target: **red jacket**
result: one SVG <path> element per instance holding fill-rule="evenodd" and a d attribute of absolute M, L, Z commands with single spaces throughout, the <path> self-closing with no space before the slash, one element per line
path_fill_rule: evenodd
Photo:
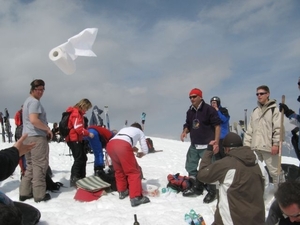
<path fill-rule="evenodd" d="M 98 126 L 94 125 L 90 126 L 89 125 L 88 129 L 91 128 L 96 130 L 99 134 L 100 135 L 102 136 L 105 142 L 106 143 L 102 143 L 106 145 L 110 139 L 114 136 L 112 132 L 109 130 L 103 127 Z"/>
<path fill-rule="evenodd" d="M 17 111 L 14 118 L 15 120 L 15 125 L 18 126 L 22 125 L 22 110 L 18 110 L 20 111 Z"/>
<path fill-rule="evenodd" d="M 77 108 L 71 107 L 70 107 L 65 111 L 70 112 L 71 112 L 68 123 L 68 126 L 70 130 L 69 134 L 65 139 L 67 142 L 72 141 L 81 141 L 83 140 L 83 136 L 88 136 L 89 134 L 89 133 L 84 127 L 84 113 Z"/>

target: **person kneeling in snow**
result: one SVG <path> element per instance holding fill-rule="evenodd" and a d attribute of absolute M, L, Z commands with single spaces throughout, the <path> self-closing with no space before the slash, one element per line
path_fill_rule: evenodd
<path fill-rule="evenodd" d="M 256 156 L 250 147 L 243 146 L 241 137 L 235 133 L 231 132 L 226 135 L 223 141 L 224 152 L 227 156 L 219 160 L 212 163 L 212 159 L 213 153 L 212 148 L 208 148 L 202 159 L 197 177 L 198 180 L 205 183 L 219 183 L 219 195 L 217 207 L 214 217 L 213 225 L 229 225 L 234 224 L 253 225 L 251 224 L 261 225 L 265 224 L 265 211 L 263 195 L 264 193 L 264 182 L 260 168 L 257 162 Z"/>
<path fill-rule="evenodd" d="M 148 153 L 148 149 L 145 136 L 139 123 L 133 123 L 130 127 L 126 127 L 121 129 L 108 143 L 106 147 L 107 152 L 111 159 L 115 174 L 117 189 L 119 193 L 119 198 L 123 199 L 129 195 L 130 196 L 131 206 L 133 207 L 150 202 L 149 198 L 142 195 L 141 171 L 139 166 L 136 160 L 134 153 L 137 149 L 135 146 L 139 140 L 141 147 L 141 152 L 139 149 L 135 155 L 140 158 Z"/>

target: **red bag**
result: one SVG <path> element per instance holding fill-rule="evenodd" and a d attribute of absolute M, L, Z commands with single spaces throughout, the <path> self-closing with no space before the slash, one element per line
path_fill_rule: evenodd
<path fill-rule="evenodd" d="M 94 192 L 88 191 L 84 189 L 80 188 L 78 188 L 76 193 L 74 197 L 74 199 L 80 201 L 84 202 L 88 202 L 92 201 L 97 200 L 104 194 L 103 191 L 105 190 L 99 190 Z"/>
<path fill-rule="evenodd" d="M 191 187 L 192 186 L 192 182 L 191 182 L 189 177 L 187 176 L 182 176 L 178 173 L 174 175 L 173 174 L 169 174 L 167 177 L 167 178 L 169 182 L 167 185 L 167 187 L 169 187 L 178 192 L 183 191 Z"/>

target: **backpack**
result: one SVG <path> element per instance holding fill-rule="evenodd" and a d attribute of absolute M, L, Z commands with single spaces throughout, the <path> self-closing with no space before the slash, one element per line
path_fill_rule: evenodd
<path fill-rule="evenodd" d="M 69 135 L 70 130 L 68 126 L 68 123 L 71 112 L 63 112 L 62 115 L 61 121 L 59 123 L 59 129 L 60 135 L 64 138 Z"/>
<path fill-rule="evenodd" d="M 148 138 L 146 138 L 146 142 L 148 147 L 148 152 L 151 153 L 155 152 L 155 148 L 154 148 L 152 139 Z"/>
<path fill-rule="evenodd" d="M 182 176 L 178 173 L 174 175 L 173 174 L 169 174 L 167 177 L 168 181 L 167 187 L 171 188 L 172 189 L 177 191 L 177 193 L 181 191 L 183 191 L 191 187 L 192 186 L 192 182 L 191 182 L 189 177 L 187 176 Z"/>

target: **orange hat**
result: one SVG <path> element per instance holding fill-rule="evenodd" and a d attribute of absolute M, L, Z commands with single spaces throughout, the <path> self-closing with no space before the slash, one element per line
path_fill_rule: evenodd
<path fill-rule="evenodd" d="M 201 97 L 202 99 L 202 91 L 200 89 L 196 88 L 195 88 L 191 90 L 189 94 L 189 96 L 193 95 L 197 95 Z"/>

